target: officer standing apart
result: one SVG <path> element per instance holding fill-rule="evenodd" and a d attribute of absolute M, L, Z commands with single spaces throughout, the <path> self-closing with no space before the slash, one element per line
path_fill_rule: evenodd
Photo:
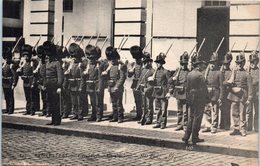
<path fill-rule="evenodd" d="M 175 97 L 177 101 L 177 108 L 178 106 L 177 116 L 178 120 L 177 121 L 177 127 L 175 130 L 177 131 L 185 129 L 186 131 L 188 119 L 188 113 L 189 105 L 187 104 L 186 95 L 186 86 L 187 76 L 189 72 L 188 66 L 189 56 L 187 52 L 185 51 L 180 57 L 180 66 L 169 80 L 170 87 L 169 92 L 171 95 L 172 93 L 174 98 Z"/>
<path fill-rule="evenodd" d="M 254 126 L 254 129 L 257 133 L 258 131 L 258 114 L 259 108 L 258 104 L 259 90 L 259 70 L 258 66 L 257 66 L 259 62 L 258 51 L 253 51 L 249 57 L 250 66 L 249 69 L 249 74 L 251 75 L 252 79 L 252 101 L 249 105 L 247 109 L 247 120 L 246 118 L 247 124 L 247 129 L 248 131 L 252 131 L 252 127 Z"/>
<path fill-rule="evenodd" d="M 149 53 L 145 52 L 144 55 L 142 62 L 143 64 L 143 68 L 142 68 L 140 77 L 137 84 L 136 90 L 138 90 L 141 92 L 142 98 L 142 115 L 141 120 L 137 123 L 141 123 L 141 125 L 147 124 L 146 125 L 152 124 L 153 120 L 154 109 L 153 104 L 154 98 L 152 97 L 153 91 L 153 86 L 151 82 L 148 82 L 148 78 L 154 74 L 154 70 L 152 67 L 152 63 L 153 61 Z"/>
<path fill-rule="evenodd" d="M 228 95 L 227 98 L 231 101 L 231 105 L 232 117 L 234 121 L 234 130 L 229 134 L 232 135 L 239 135 L 246 136 L 246 108 L 250 103 L 252 99 L 252 79 L 251 77 L 244 68 L 245 62 L 245 57 L 244 52 L 241 52 L 240 54 L 236 56 L 236 69 L 233 69 L 230 77 L 227 83 L 231 86 L 231 90 Z"/>
<path fill-rule="evenodd" d="M 142 66 L 142 60 L 141 60 L 143 56 L 142 49 L 138 46 L 133 46 L 130 48 L 130 52 L 132 56 L 135 60 L 135 63 L 133 68 L 129 70 L 128 71 L 128 77 L 130 77 L 134 76 L 133 81 L 131 87 L 132 90 L 133 88 L 133 93 L 135 102 L 136 110 L 136 118 L 135 116 L 134 120 L 140 120 L 142 115 L 142 96 L 140 90 L 138 90 L 136 89 L 138 81 L 140 77 Z"/>
<path fill-rule="evenodd" d="M 54 45 L 49 41 L 47 41 L 43 43 L 44 51 L 46 55 L 46 64 L 44 82 L 44 87 L 46 88 L 47 98 L 47 104 L 48 110 L 52 115 L 52 121 L 46 125 L 60 125 L 61 121 L 60 108 L 60 104 L 61 91 L 63 79 L 63 75 L 61 66 L 60 62 L 56 59 L 56 49 Z"/>
<path fill-rule="evenodd" d="M 115 122 L 122 123 L 124 118 L 124 110 L 122 102 L 124 88 L 124 84 L 126 77 L 127 69 L 126 65 L 122 64 L 119 62 L 120 58 L 120 56 L 117 51 L 117 49 L 112 47 L 108 47 L 105 52 L 108 60 L 110 64 L 106 71 L 102 72 L 102 76 L 107 76 L 108 84 L 108 90 L 110 94 L 112 105 L 113 115 L 112 120 L 109 121 L 111 122 Z"/>
<path fill-rule="evenodd" d="M 18 79 L 18 76 L 16 72 L 12 63 L 12 53 L 10 48 L 9 47 L 5 47 L 3 51 L 3 55 L 4 63 L 2 67 L 2 85 L 5 99 L 6 103 L 6 109 L 4 113 L 13 114 L 14 112 L 14 88 L 16 87 Z"/>
<path fill-rule="evenodd" d="M 222 96 L 223 79 L 222 74 L 219 69 L 218 64 L 218 56 L 216 52 L 214 52 L 209 62 L 210 63 L 207 68 L 204 75 L 207 85 L 209 96 L 209 97 L 211 101 L 207 107 L 204 113 L 207 124 L 206 128 L 201 131 L 204 132 L 210 132 L 213 134 L 217 132 L 219 115 L 219 104 L 221 103 L 220 98 L 220 96 Z"/>
<path fill-rule="evenodd" d="M 153 81 L 154 86 L 154 90 L 152 95 L 155 99 L 155 105 L 159 106 L 155 109 L 160 109 L 158 110 L 157 110 L 156 125 L 152 128 L 159 128 L 164 129 L 166 126 L 167 122 L 167 118 L 168 98 L 166 98 L 166 95 L 168 91 L 167 83 L 168 83 L 169 78 L 168 71 L 162 66 L 166 63 L 165 60 L 166 55 L 164 53 L 160 53 L 156 58 L 156 60 L 154 61 L 157 65 L 157 67 L 153 75 L 154 76 L 149 77 L 148 80 L 149 81 Z"/>
<path fill-rule="evenodd" d="M 193 65 L 194 69 L 187 75 L 187 101 L 190 106 L 190 113 L 189 115 L 187 129 L 183 138 L 181 139 L 187 144 L 188 144 L 188 140 L 192 134 L 192 143 L 195 144 L 198 142 L 204 142 L 204 139 L 200 139 L 199 137 L 199 133 L 204 110 L 205 104 L 209 102 L 206 81 L 202 73 L 204 69 L 204 62 L 200 60 L 198 56 L 194 59 Z"/>

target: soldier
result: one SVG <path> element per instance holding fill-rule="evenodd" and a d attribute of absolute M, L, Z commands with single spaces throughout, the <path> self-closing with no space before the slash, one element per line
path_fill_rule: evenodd
<path fill-rule="evenodd" d="M 236 65 L 237 65 L 235 70 L 232 70 L 231 76 L 227 82 L 231 87 L 231 91 L 229 93 L 227 97 L 231 102 L 231 105 L 232 117 L 234 121 L 234 130 L 229 134 L 232 135 L 239 135 L 246 136 L 246 109 L 247 105 L 251 103 L 252 97 L 252 81 L 251 77 L 244 68 L 245 62 L 245 56 L 243 52 L 240 53 L 240 54 L 236 56 Z"/>
<path fill-rule="evenodd" d="M 189 107 L 186 100 L 186 84 L 187 76 L 189 72 L 188 66 L 189 56 L 187 52 L 185 51 L 180 57 L 180 68 L 178 68 L 173 76 L 169 80 L 170 87 L 169 92 L 171 94 L 176 98 L 177 102 L 178 111 L 177 112 L 177 118 L 178 118 L 177 123 L 177 127 L 175 130 L 177 131 L 185 129 L 186 131 L 188 119 L 188 111 Z"/>
<path fill-rule="evenodd" d="M 167 85 L 169 78 L 168 71 L 162 66 L 166 63 L 165 60 L 166 55 L 164 53 L 160 53 L 156 58 L 155 63 L 156 61 L 157 67 L 153 75 L 154 76 L 149 77 L 148 80 L 149 81 L 153 81 L 154 86 L 154 90 L 152 95 L 155 99 L 155 105 L 157 105 L 156 109 L 158 109 L 160 110 L 157 110 L 156 123 L 156 125 L 152 127 L 155 128 L 159 128 L 163 129 L 166 127 L 167 121 L 167 116 L 168 98 L 166 98 L 166 95 L 168 91 Z"/>
<path fill-rule="evenodd" d="M 45 60 L 46 56 L 44 52 L 44 48 L 41 44 L 41 46 L 37 47 L 37 54 L 40 59 L 40 61 L 39 74 L 38 72 L 39 76 L 38 83 L 40 90 L 42 102 L 42 114 L 38 115 L 40 116 L 44 116 L 49 117 L 51 116 L 47 108 L 47 101 L 46 90 L 44 86 L 43 85 L 44 78 L 46 65 Z"/>
<path fill-rule="evenodd" d="M 124 84 L 126 77 L 127 68 L 126 65 L 120 63 L 120 56 L 117 51 L 117 49 L 112 47 L 108 47 L 105 52 L 110 65 L 107 69 L 107 70 L 102 72 L 103 76 L 107 75 L 108 85 L 108 90 L 110 94 L 112 104 L 113 116 L 112 120 L 109 121 L 111 122 L 115 122 L 122 123 L 124 118 L 124 110 L 122 102 L 124 88 Z"/>
<path fill-rule="evenodd" d="M 98 96 L 99 86 L 98 88 L 99 82 L 99 65 L 97 61 L 100 58 L 101 54 L 99 54 L 96 47 L 92 45 L 87 45 L 85 51 L 85 53 L 89 61 L 82 75 L 81 86 L 82 87 L 83 87 L 84 85 L 85 89 L 81 91 L 86 91 L 90 99 L 92 112 L 91 115 L 91 117 L 87 120 L 90 121 L 96 121 L 100 122 L 101 120 L 100 116 L 97 120 L 97 111 L 98 105 L 97 107 Z"/>
<path fill-rule="evenodd" d="M 218 57 L 217 53 L 214 52 L 209 62 L 210 63 L 207 68 L 204 74 L 204 76 L 206 80 L 209 96 L 209 97 L 211 101 L 208 106 L 207 106 L 205 111 L 204 114 L 207 124 L 206 128 L 201 131 L 203 132 L 210 132 L 213 134 L 217 132 L 218 125 L 219 109 L 219 103 L 221 103 L 220 98 L 220 96 L 222 96 L 223 79 L 222 74 L 219 69 L 218 66 Z"/>
<path fill-rule="evenodd" d="M 60 113 L 61 109 L 61 91 L 63 79 L 63 75 L 61 66 L 60 62 L 56 59 L 56 49 L 54 45 L 49 41 L 47 41 L 43 43 L 44 50 L 46 57 L 46 61 L 45 74 L 43 84 L 46 89 L 47 99 L 47 103 L 48 111 L 51 113 L 52 117 L 52 121 L 46 125 L 60 125 L 61 121 L 61 117 Z"/>
<path fill-rule="evenodd" d="M 5 61 L 2 67 L 2 85 L 5 99 L 6 105 L 6 109 L 4 113 L 13 114 L 14 112 L 14 88 L 16 87 L 18 79 L 18 76 L 16 72 L 12 63 L 12 53 L 10 48 L 9 47 L 5 47 L 3 51 L 3 58 Z"/>
<path fill-rule="evenodd" d="M 259 69 L 257 65 L 258 65 L 259 61 L 258 53 L 257 51 L 253 51 L 249 57 L 250 64 L 249 69 L 249 74 L 251 75 L 252 79 L 252 101 L 249 105 L 247 109 L 246 119 L 247 125 L 247 131 L 252 131 L 252 127 L 254 126 L 254 129 L 257 133 L 258 131 L 258 109 L 259 111 L 258 103 L 258 99 L 259 87 L 258 89 L 259 83 Z M 254 112 L 254 117 L 253 115 Z"/>
<path fill-rule="evenodd" d="M 24 115 L 28 115 L 29 114 L 33 115 L 35 114 L 35 110 L 31 109 L 33 108 L 32 103 L 32 92 L 33 74 L 33 68 L 31 65 L 32 48 L 31 46 L 26 44 L 26 45 L 23 46 L 21 51 L 22 55 L 25 59 L 25 61 L 22 61 L 19 68 L 17 70 L 18 75 L 20 75 L 23 81 L 24 92 L 26 100 L 26 111 L 24 114 Z"/>
<path fill-rule="evenodd" d="M 142 62 L 144 66 L 143 67 L 141 70 L 141 72 L 136 88 L 136 90 L 140 91 L 142 96 L 142 107 L 143 105 L 142 112 L 142 116 L 140 121 L 138 122 L 142 125 L 146 124 L 147 125 L 152 124 L 153 120 L 153 116 L 154 112 L 153 104 L 154 98 L 152 97 L 153 89 L 153 85 L 150 83 L 152 82 L 148 82 L 148 78 L 154 74 L 154 70 L 152 67 L 152 63 L 153 61 L 149 53 L 145 52 L 143 56 L 143 58 Z"/>
<path fill-rule="evenodd" d="M 80 95 L 82 91 L 81 82 L 82 70 L 80 66 L 81 58 L 83 55 L 84 57 L 84 53 L 83 51 L 78 44 L 74 43 L 73 43 L 69 45 L 68 51 L 72 58 L 72 61 L 71 61 L 67 71 L 65 71 L 64 75 L 68 75 L 68 86 L 70 91 L 72 107 L 72 111 L 73 115 L 69 120 L 78 119 L 78 121 L 83 120 L 82 104 Z"/>
<path fill-rule="evenodd" d="M 220 71 L 222 72 L 223 81 L 222 96 L 220 96 L 221 102 L 220 108 L 221 112 L 220 121 L 220 129 L 230 130 L 230 112 L 231 104 L 230 100 L 227 100 L 227 96 L 230 90 L 230 88 L 227 83 L 226 81 L 230 78 L 231 74 L 230 64 L 232 60 L 232 56 L 231 52 L 228 52 L 224 57 L 223 63 Z"/>
<path fill-rule="evenodd" d="M 192 134 L 192 143 L 195 144 L 199 142 L 204 142 L 204 139 L 200 139 L 199 137 L 199 133 L 204 110 L 205 104 L 209 102 L 209 100 L 207 97 L 208 94 L 207 89 L 206 81 L 201 72 L 204 70 L 203 65 L 204 67 L 204 62 L 200 60 L 198 56 L 195 57 L 197 58 L 193 61 L 193 65 L 194 69 L 187 75 L 187 85 L 186 89 L 187 93 L 187 101 L 190 107 L 190 112 L 188 120 L 187 131 L 186 129 L 185 134 L 182 139 L 187 145 L 191 134 Z"/>
<path fill-rule="evenodd" d="M 133 46 L 130 48 L 130 52 L 132 56 L 135 60 L 135 64 L 133 68 L 129 70 L 128 71 L 128 76 L 129 78 L 133 76 L 134 76 L 133 81 L 131 87 L 132 90 L 133 88 L 134 101 L 135 99 L 136 117 L 133 119 L 136 120 L 140 120 L 142 115 L 142 105 L 141 100 L 142 102 L 142 96 L 140 90 L 138 90 L 136 89 L 137 83 L 140 77 L 142 66 L 142 59 L 143 55 L 142 50 L 139 46 Z"/>

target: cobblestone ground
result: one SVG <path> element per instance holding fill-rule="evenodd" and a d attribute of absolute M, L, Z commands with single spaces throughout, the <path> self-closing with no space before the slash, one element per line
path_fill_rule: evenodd
<path fill-rule="evenodd" d="M 227 165 L 252 166 L 257 165 L 258 160 L 255 158 L 249 158 L 207 153 L 173 149 L 147 146 L 143 145 L 129 144 L 104 140 L 86 138 L 71 136 L 66 136 L 44 133 L 21 130 L 3 128 L 2 135 L 2 164 L 5 165 L 81 165 L 156 165 L 180 165 L 187 166 L 194 165 L 205 166 L 203 165 L 211 166 L 215 165 L 218 166 Z"/>

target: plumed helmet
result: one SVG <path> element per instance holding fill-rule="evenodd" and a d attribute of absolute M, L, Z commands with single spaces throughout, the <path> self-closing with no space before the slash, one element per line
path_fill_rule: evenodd
<path fill-rule="evenodd" d="M 23 45 L 21 50 L 22 56 L 27 55 L 30 59 L 32 55 L 32 47 L 33 46 L 27 44 Z"/>
<path fill-rule="evenodd" d="M 140 47 L 136 45 L 135 45 L 130 48 L 130 52 L 133 58 L 136 59 L 141 59 L 143 56 L 142 50 L 141 47 Z"/>
<path fill-rule="evenodd" d="M 54 57 L 52 58 L 56 57 L 56 49 L 55 45 L 51 42 L 49 41 L 45 41 L 43 44 L 44 51 L 45 55 L 48 55 L 50 57 Z"/>
<path fill-rule="evenodd" d="M 152 62 L 153 60 L 151 57 L 150 53 L 146 52 L 144 52 L 142 62 L 144 63 L 148 62 Z"/>
<path fill-rule="evenodd" d="M 245 56 L 244 52 L 242 52 L 236 56 L 236 61 L 234 62 L 239 63 L 245 62 Z"/>
<path fill-rule="evenodd" d="M 218 60 L 218 54 L 216 52 L 212 52 L 214 53 L 212 54 L 210 59 L 209 62 L 210 63 L 217 62 Z"/>
<path fill-rule="evenodd" d="M 157 57 L 156 55 L 156 60 L 154 62 L 162 64 L 163 64 L 167 63 L 165 61 L 166 55 L 165 54 L 161 52 Z"/>
<path fill-rule="evenodd" d="M 180 63 L 183 63 L 187 64 L 189 60 L 189 56 L 187 51 L 185 51 L 180 57 Z"/>
<path fill-rule="evenodd" d="M 231 63 L 231 62 L 233 58 L 233 57 L 231 53 L 232 52 L 227 52 L 227 53 L 224 57 L 223 63 L 225 64 L 230 63 Z"/>
<path fill-rule="evenodd" d="M 110 47 L 107 47 L 105 53 L 108 60 L 120 59 L 120 57 L 119 53 L 118 53 L 116 48 L 111 47 L 113 46 L 108 46 Z"/>
<path fill-rule="evenodd" d="M 258 52 L 259 51 L 254 51 L 250 54 L 249 59 L 250 62 L 257 61 L 258 62 L 259 61 Z"/>

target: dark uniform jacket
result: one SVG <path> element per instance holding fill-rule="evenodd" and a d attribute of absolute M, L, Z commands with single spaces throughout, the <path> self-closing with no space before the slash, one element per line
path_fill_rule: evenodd
<path fill-rule="evenodd" d="M 126 65 L 124 65 L 116 63 L 117 64 L 112 64 L 112 65 L 109 71 L 108 72 L 108 91 L 111 92 L 115 92 L 115 89 L 119 89 L 118 90 L 123 92 L 124 87 L 124 83 L 126 78 L 127 69 Z"/>
<path fill-rule="evenodd" d="M 14 69 L 13 69 L 12 65 L 7 63 L 2 69 L 2 87 L 5 88 L 11 88 L 13 86 L 15 87 L 17 84 L 18 80 L 18 76 Z"/>
<path fill-rule="evenodd" d="M 130 77 L 134 76 L 133 81 L 131 87 L 133 89 L 137 88 L 136 87 L 141 74 L 142 67 L 142 63 L 137 63 L 135 66 L 134 71 L 133 72 L 129 72 L 128 70 L 128 77 Z"/>
<path fill-rule="evenodd" d="M 165 98 L 165 97 L 168 92 L 168 84 L 169 76 L 168 71 L 163 67 L 159 67 L 161 68 L 158 68 L 155 75 L 154 86 L 154 90 L 152 96 L 156 98 Z"/>
<path fill-rule="evenodd" d="M 252 79 L 248 72 L 246 70 L 243 69 L 235 71 L 235 78 L 233 84 L 229 85 L 231 86 L 231 90 L 229 93 L 227 98 L 232 101 L 235 102 L 243 102 L 247 100 L 251 100 L 252 98 Z"/>
<path fill-rule="evenodd" d="M 187 98 L 188 102 L 191 106 L 194 105 L 203 105 L 207 104 L 210 100 L 209 101 L 207 86 L 206 81 L 202 73 L 196 68 L 195 67 L 187 76 Z"/>
<path fill-rule="evenodd" d="M 186 99 L 186 86 L 187 76 L 190 71 L 188 70 L 190 69 L 184 69 L 178 68 L 174 74 L 173 77 L 171 77 L 168 82 L 169 86 L 169 92 L 177 99 L 184 99 L 182 100 Z M 175 81 L 171 78 L 175 78 L 174 77 L 177 77 Z M 179 70 L 180 70 L 179 75 L 178 77 L 177 75 Z"/>
<path fill-rule="evenodd" d="M 81 87 L 86 87 L 86 91 L 89 92 L 94 92 L 99 91 L 99 64 L 97 63 L 89 63 L 87 74 L 82 74 Z"/>
<path fill-rule="evenodd" d="M 226 100 L 226 98 L 231 89 L 230 85 L 227 83 L 227 82 L 231 75 L 231 69 L 229 68 L 230 69 L 226 69 L 222 71 L 222 75 L 223 79 L 222 77 L 223 82 L 222 95 L 223 96 L 220 96 L 221 101 L 222 100 Z"/>
<path fill-rule="evenodd" d="M 216 102 L 221 97 L 219 96 L 224 96 L 222 95 L 223 87 L 223 79 L 222 72 L 218 70 L 209 70 L 208 75 L 206 77 L 207 86 L 208 88 L 209 96 L 212 102 Z"/>
<path fill-rule="evenodd" d="M 252 94 L 254 98 L 258 99 L 259 93 L 258 95 L 259 91 L 259 68 L 257 67 L 255 68 L 250 68 L 249 72 L 252 78 Z"/>
<path fill-rule="evenodd" d="M 45 75 L 46 69 L 46 64 L 41 64 L 41 65 L 39 69 L 39 77 L 38 81 L 39 85 L 43 86 L 44 78 L 44 77 L 46 74 Z"/>
<path fill-rule="evenodd" d="M 82 68 L 81 68 L 79 63 L 74 63 L 72 66 L 72 67 L 69 73 L 68 82 L 68 89 L 71 91 L 75 91 L 73 92 L 77 91 L 82 90 L 81 84 L 82 72 Z"/>
<path fill-rule="evenodd" d="M 60 62 L 58 61 L 52 61 L 47 63 L 46 64 L 45 73 L 44 82 L 43 82 L 45 87 L 48 88 L 60 88 L 62 87 L 63 79 L 63 74 Z"/>
<path fill-rule="evenodd" d="M 138 89 L 136 90 L 139 90 L 145 95 L 148 97 L 151 97 L 153 92 L 153 86 L 152 84 L 148 82 L 148 78 L 152 76 L 153 75 L 155 70 L 151 67 L 147 68 L 142 68 L 140 76 L 138 81 L 136 89 L 137 87 Z"/>
<path fill-rule="evenodd" d="M 25 87 L 31 87 L 33 83 L 33 67 L 32 67 L 30 62 L 25 62 L 24 66 L 20 69 L 22 70 L 17 73 L 21 76 L 21 77 L 23 81 L 24 84 L 22 85 Z"/>

